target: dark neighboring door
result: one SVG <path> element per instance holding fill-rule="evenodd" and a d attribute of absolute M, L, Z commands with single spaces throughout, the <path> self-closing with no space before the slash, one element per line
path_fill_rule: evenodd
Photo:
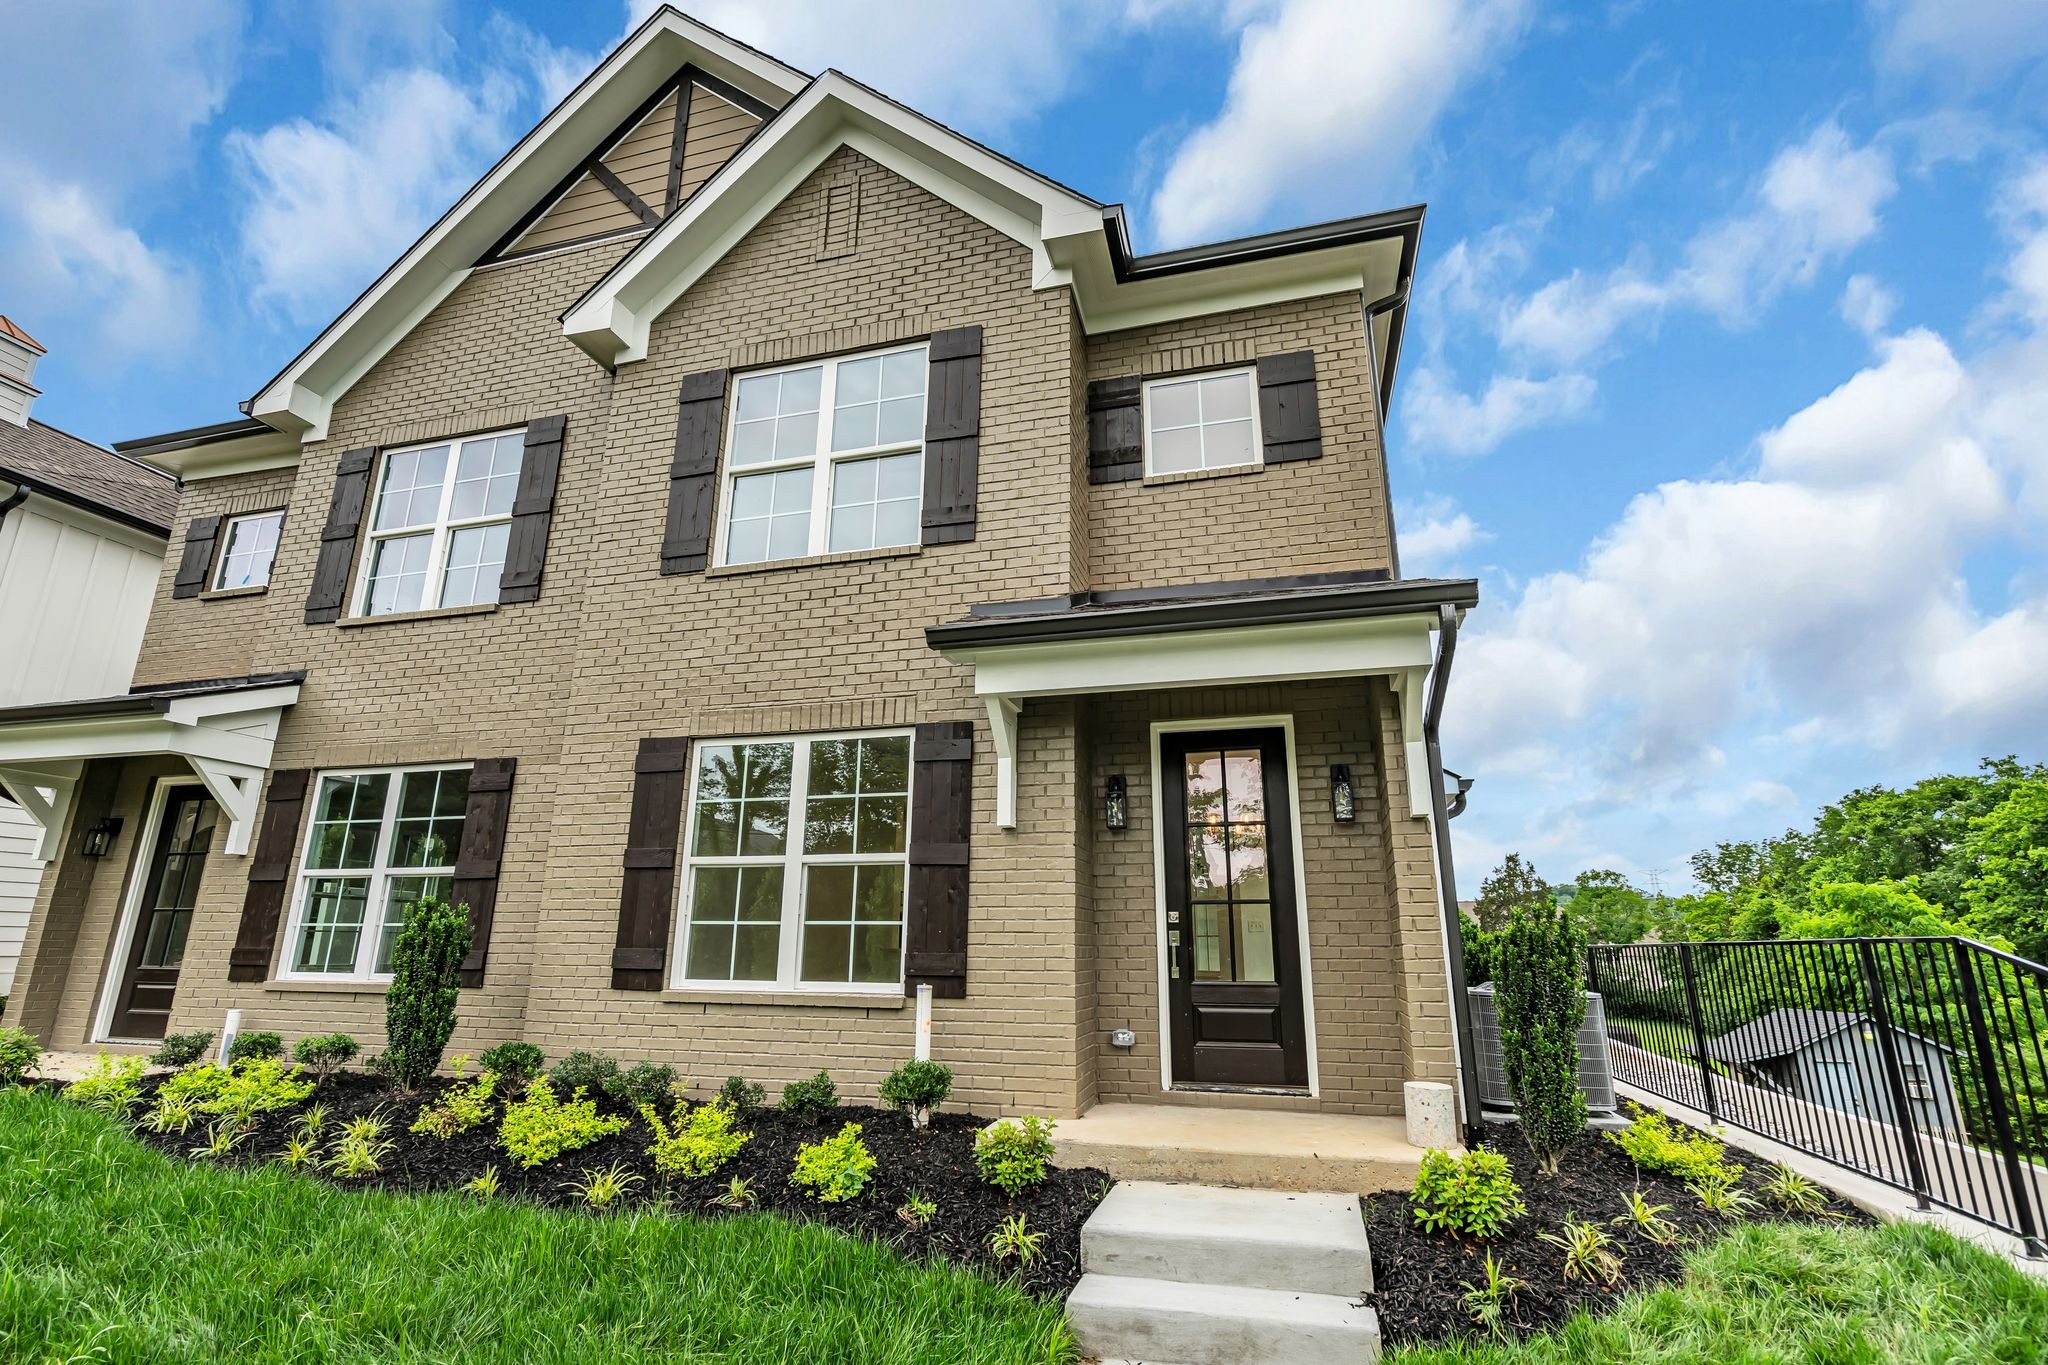
<path fill-rule="evenodd" d="M 1288 772 L 1283 731 L 1262 729 L 1163 735 L 1166 893 L 1173 1081 L 1177 1084 L 1305 1088 L 1308 1084 Z"/>
<path fill-rule="evenodd" d="M 110 1026 L 111 1037 L 160 1040 L 165 1033 L 190 924 L 218 816 L 218 808 L 202 787 L 180 787 L 170 790 L 142 874 L 143 880 L 136 920 Z"/>

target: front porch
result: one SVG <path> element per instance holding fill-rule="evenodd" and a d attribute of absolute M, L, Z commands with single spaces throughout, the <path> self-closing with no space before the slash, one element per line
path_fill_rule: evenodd
<path fill-rule="evenodd" d="M 1402 1117 L 1290 1111 L 1262 1108 L 1107 1102 L 1096 1105 L 1080 1118 L 1061 1122 L 1053 1135 L 1061 1165 L 1100 1167 L 1119 1179 L 1302 1191 L 1367 1192 L 1411 1189 L 1425 1149 L 1409 1145 Z"/>

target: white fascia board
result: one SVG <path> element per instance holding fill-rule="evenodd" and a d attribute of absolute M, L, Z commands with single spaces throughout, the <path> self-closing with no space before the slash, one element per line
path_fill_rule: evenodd
<path fill-rule="evenodd" d="M 300 461 L 300 441 L 292 434 L 267 429 L 247 435 L 147 456 L 142 462 L 171 473 L 188 482 L 277 469 L 295 467 Z"/>
<path fill-rule="evenodd" d="M 622 44 L 304 352 L 250 401 L 249 414 L 281 431 L 302 432 L 307 440 L 323 439 L 333 403 L 465 277 L 472 263 L 668 78 L 685 65 L 693 65 L 773 105 L 783 104 L 809 81 L 804 74 L 663 7 Z"/>
<path fill-rule="evenodd" d="M 1164 322 L 1341 293 L 1360 293 L 1370 302 L 1397 289 L 1402 242 L 1396 238 L 1125 281 L 1117 280 L 1100 223 L 1092 238 L 1075 239 L 1070 253 L 1056 253 L 1056 260 L 1070 273 L 1085 333 L 1093 335 Z"/>

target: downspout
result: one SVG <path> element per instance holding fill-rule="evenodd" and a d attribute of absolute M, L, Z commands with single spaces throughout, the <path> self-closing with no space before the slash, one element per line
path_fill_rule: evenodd
<path fill-rule="evenodd" d="M 1370 385 L 1379 432 L 1382 464 L 1381 474 L 1383 486 L 1391 486 L 1388 476 L 1385 435 L 1387 415 L 1382 401 L 1381 362 L 1374 340 L 1373 320 L 1382 313 L 1405 306 L 1410 292 L 1411 279 L 1404 275 L 1393 292 L 1365 306 L 1363 331 L 1370 371 Z M 1392 507 L 1390 502 L 1387 508 L 1390 571 L 1395 579 L 1400 579 L 1397 530 L 1394 524 Z"/>
<path fill-rule="evenodd" d="M 30 488 L 25 484 L 19 484 L 13 493 L 4 499 L 0 499 L 0 527 L 4 527 L 5 522 L 9 513 L 26 501 L 30 494 Z"/>
<path fill-rule="evenodd" d="M 1430 786 L 1432 818 L 1437 858 L 1446 956 L 1456 1035 L 1458 1064 L 1468 1145 L 1479 1136 L 1482 1126 L 1478 1079 L 1478 1064 L 1463 957 L 1453 855 L 1448 828 L 1450 814 L 1440 748 L 1439 725 L 1457 640 L 1458 610 L 1445 603 L 1439 606 L 1439 643 L 1422 724 Z"/>

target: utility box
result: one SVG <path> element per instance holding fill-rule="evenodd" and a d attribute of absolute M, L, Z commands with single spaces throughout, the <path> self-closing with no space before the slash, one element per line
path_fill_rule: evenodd
<path fill-rule="evenodd" d="M 1514 1107 L 1505 1072 L 1494 986 L 1490 984 L 1468 988 L 1479 1064 L 1481 1107 L 1492 1110 L 1512 1111 Z M 1618 1106 L 1607 1048 L 1603 1000 L 1597 992 L 1586 992 L 1586 1016 L 1579 1034 L 1579 1083 L 1592 1112 L 1610 1115 Z"/>

